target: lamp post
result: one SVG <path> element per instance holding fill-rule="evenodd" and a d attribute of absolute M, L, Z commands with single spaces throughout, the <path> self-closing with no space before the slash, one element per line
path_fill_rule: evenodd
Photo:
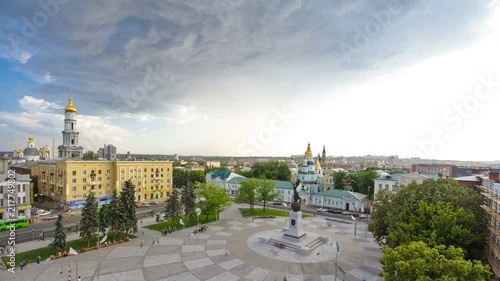
<path fill-rule="evenodd" d="M 335 281 L 337 281 L 337 277 L 338 263 L 337 264 L 338 260 L 337 258 L 338 256 L 339 246 L 337 242 L 335 240 L 331 245 L 332 248 L 335 254 Z"/>
<path fill-rule="evenodd" d="M 100 244 L 99 241 L 100 237 L 99 233 L 100 223 L 100 216 L 98 219 L 97 236 L 96 246 L 97 262 L 96 267 L 97 273 L 97 277 L 99 280 L 99 248 Z M 96 194 L 97 194 L 96 190 L 94 189 L 93 189 L 90 191 Z M 97 204 L 99 207 L 99 199 L 97 196 Z"/>
<path fill-rule="evenodd" d="M 197 238 L 197 246 L 198 244 L 198 240 L 199 224 L 199 215 L 201 214 L 201 210 L 200 208 L 196 208 L 197 221 L 196 230 L 197 230 L 196 232 L 197 236 L 196 234 Z"/>
<path fill-rule="evenodd" d="M 283 205 L 287 210 L 287 217 L 285 219 L 285 223 L 286 223 L 289 217 L 289 211 L 286 203 L 282 203 Z"/>

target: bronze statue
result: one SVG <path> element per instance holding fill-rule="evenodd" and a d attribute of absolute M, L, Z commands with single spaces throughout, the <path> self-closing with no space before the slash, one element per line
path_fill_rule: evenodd
<path fill-rule="evenodd" d="M 302 199 L 299 195 L 298 190 L 297 192 L 297 188 L 300 184 L 300 180 L 297 179 L 296 183 L 295 184 L 293 190 L 294 188 L 294 202 L 299 202 L 299 204 L 302 200 Z"/>

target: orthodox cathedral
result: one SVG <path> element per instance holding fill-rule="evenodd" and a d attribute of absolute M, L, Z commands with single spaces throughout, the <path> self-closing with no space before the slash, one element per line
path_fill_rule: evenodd
<path fill-rule="evenodd" d="M 33 136 L 31 134 L 28 139 L 27 146 L 24 150 L 21 148 L 14 148 L 12 160 L 12 164 L 15 164 L 29 161 L 33 161 L 48 160 L 50 157 L 49 148 L 46 146 L 38 150 L 35 145 Z"/>
<path fill-rule="evenodd" d="M 322 167 L 320 163 L 320 157 L 314 158 L 312 153 L 310 143 L 309 143 L 306 151 L 301 165 L 298 172 L 297 179 L 300 183 L 299 191 L 303 194 L 307 194 L 306 200 L 306 204 L 309 205 L 310 196 L 311 194 L 319 192 L 319 187 L 323 180 L 324 175 Z M 323 148 L 323 163 L 325 162 L 326 154 L 325 148 Z"/>
<path fill-rule="evenodd" d="M 78 145 L 78 139 L 79 133 L 76 129 L 77 122 L 76 115 L 77 109 L 73 105 L 72 99 L 70 96 L 68 105 L 65 108 L 64 130 L 62 131 L 63 137 L 63 144 L 58 147 L 58 158 L 72 158 L 81 159 L 83 155 L 83 147 Z"/>

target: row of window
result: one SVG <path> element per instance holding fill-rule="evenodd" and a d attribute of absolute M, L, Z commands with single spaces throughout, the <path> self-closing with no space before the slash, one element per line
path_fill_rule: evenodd
<path fill-rule="evenodd" d="M 27 201 L 25 196 L 20 196 L 18 197 L 17 198 L 17 204 L 23 204 L 27 203 Z M 9 206 L 8 201 L 8 199 L 6 198 L 4 199 L 0 199 L 0 207 Z M 9 204 L 12 205 L 12 204 L 13 203 Z M 5 204 L 4 202 L 5 200 Z M 10 207 L 12 207 L 11 205 Z"/>
<path fill-rule="evenodd" d="M 26 191 L 26 187 L 23 185 L 17 185 L 17 192 L 24 192 Z M 0 186 L 0 194 L 3 194 L 4 192 L 4 186 Z M 5 193 L 9 192 L 8 191 L 7 186 L 5 186 Z"/>

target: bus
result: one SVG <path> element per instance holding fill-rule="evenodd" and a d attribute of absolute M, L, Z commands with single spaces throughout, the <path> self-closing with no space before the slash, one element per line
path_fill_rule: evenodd
<path fill-rule="evenodd" d="M 2 220 L 0 220 L 0 231 L 6 230 L 10 229 L 10 226 L 13 222 L 15 227 L 15 228 L 24 227 L 28 227 L 29 225 L 29 219 L 25 217 L 19 217 L 21 218 Z"/>

